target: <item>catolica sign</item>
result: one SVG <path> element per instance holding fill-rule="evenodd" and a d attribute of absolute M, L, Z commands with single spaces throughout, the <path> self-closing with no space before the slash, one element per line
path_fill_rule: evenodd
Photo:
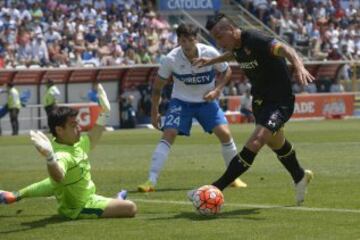
<path fill-rule="evenodd" d="M 221 1 L 219 0 L 160 0 L 159 3 L 159 10 L 162 11 L 173 11 L 180 10 L 201 11 L 205 11 L 203 10 L 209 11 L 213 11 L 220 10 L 221 5 Z"/>

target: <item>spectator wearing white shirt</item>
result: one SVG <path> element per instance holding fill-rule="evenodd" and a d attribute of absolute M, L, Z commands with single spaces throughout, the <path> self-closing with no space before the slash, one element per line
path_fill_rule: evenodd
<path fill-rule="evenodd" d="M 26 7 L 24 3 L 20 3 L 19 6 L 20 18 L 22 22 L 25 19 L 23 18 L 27 18 L 30 22 L 32 19 L 32 17 L 30 12 Z"/>
<path fill-rule="evenodd" d="M 355 48 L 357 56 L 358 59 L 360 56 L 360 31 L 359 33 L 355 35 Z"/>
<path fill-rule="evenodd" d="M 75 34 L 75 29 L 76 23 L 74 21 L 70 21 L 70 18 L 65 16 L 60 20 L 60 21 L 58 25 L 58 28 L 62 30 L 60 31 L 64 31 L 65 29 L 69 29 L 68 30 L 71 34 Z"/>
<path fill-rule="evenodd" d="M 315 17 L 317 20 L 318 21 L 326 21 L 326 19 L 327 15 L 325 6 L 321 1 L 316 8 L 315 6 L 314 13 L 315 13 Z"/>
<path fill-rule="evenodd" d="M 92 6 L 93 5 L 86 4 L 82 12 L 86 21 L 86 19 L 95 20 L 97 16 L 97 12 L 96 11 Z"/>
<path fill-rule="evenodd" d="M 80 0 L 80 5 L 83 6 L 89 5 L 93 5 L 93 0 Z"/>
<path fill-rule="evenodd" d="M 251 89 L 251 85 L 248 79 L 246 77 L 246 79 L 240 82 L 237 87 L 238 89 L 239 94 L 242 95 L 246 93 L 247 91 Z"/>
<path fill-rule="evenodd" d="M 254 0 L 253 3 L 253 5 L 257 13 L 258 17 L 261 21 L 264 21 L 264 16 L 266 12 L 269 7 L 267 0 Z"/>
<path fill-rule="evenodd" d="M 77 6 L 75 9 L 75 11 L 72 11 L 70 14 L 70 21 L 76 21 L 82 19 L 80 20 L 85 20 L 85 17 L 82 11 L 81 7 Z"/>
<path fill-rule="evenodd" d="M 50 27 L 49 26 L 48 32 L 46 32 L 44 36 L 45 38 L 46 43 L 52 43 L 56 41 L 60 41 L 62 38 L 60 34 L 60 33 L 55 30 L 57 26 L 56 25 L 54 22 Z"/>
<path fill-rule="evenodd" d="M 354 8 L 353 4 L 349 4 L 349 6 L 350 7 L 346 8 L 345 12 L 346 16 L 350 18 L 351 17 L 356 16 L 357 12 L 358 11 Z"/>
<path fill-rule="evenodd" d="M 9 9 L 9 13 L 11 17 L 11 20 L 15 21 L 17 25 L 19 25 L 21 20 L 21 17 L 20 12 L 17 8 L 11 7 Z"/>
<path fill-rule="evenodd" d="M 32 49 L 33 55 L 32 53 L 33 59 L 33 63 L 39 64 L 41 66 L 47 66 L 49 63 L 49 55 L 47 46 L 45 42 L 42 34 L 37 34 L 35 38 L 32 43 Z"/>
<path fill-rule="evenodd" d="M 20 42 L 20 43 L 16 45 L 17 52 L 16 54 L 16 58 L 17 62 L 21 65 L 29 66 L 31 64 L 32 60 L 32 47 L 30 43 L 22 42 Z"/>
<path fill-rule="evenodd" d="M 292 45 L 293 45 L 294 39 L 294 28 L 295 30 L 297 26 L 296 24 L 291 18 L 291 17 L 288 12 L 285 12 L 283 16 L 283 18 L 281 18 L 280 25 L 280 36 L 284 37 L 285 35 L 288 39 L 288 42 Z"/>
<path fill-rule="evenodd" d="M 338 44 L 339 40 L 339 37 L 340 33 L 338 28 L 334 23 L 330 23 L 329 25 L 329 29 L 327 30 L 326 34 L 330 39 L 331 44 L 333 45 Z"/>
<path fill-rule="evenodd" d="M 96 28 L 99 30 L 100 30 L 102 36 L 104 36 L 106 33 L 109 27 L 109 24 L 107 19 L 107 15 L 106 11 L 101 11 L 100 15 L 98 16 L 97 17 L 95 24 L 96 24 Z"/>
<path fill-rule="evenodd" d="M 304 18 L 304 10 L 303 6 L 301 2 L 298 2 L 296 6 L 292 7 L 291 11 L 292 15 L 296 16 L 303 20 Z"/>
<path fill-rule="evenodd" d="M 98 9 L 102 10 L 105 10 L 106 8 L 106 1 L 104 0 L 95 0 L 94 3 L 94 7 L 97 11 Z"/>
<path fill-rule="evenodd" d="M 350 54 L 354 54 L 355 52 L 355 44 L 354 35 L 352 34 L 347 34 L 345 38 L 346 40 L 347 50 Z"/>

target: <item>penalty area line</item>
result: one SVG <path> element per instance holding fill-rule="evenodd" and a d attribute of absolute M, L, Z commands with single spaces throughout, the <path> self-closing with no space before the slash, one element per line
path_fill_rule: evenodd
<path fill-rule="evenodd" d="M 225 203 L 225 206 L 243 208 L 249 208 L 270 209 L 278 209 L 283 210 L 298 211 L 319 212 L 340 213 L 351 213 L 360 214 L 360 209 L 350 209 L 328 208 L 324 208 L 297 206 L 288 206 L 274 205 L 252 204 L 243 204 L 229 203 Z M 159 204 L 185 205 L 193 205 L 191 204 L 193 203 L 184 201 L 162 200 L 140 199 L 130 199 L 136 202 L 150 203 Z"/>

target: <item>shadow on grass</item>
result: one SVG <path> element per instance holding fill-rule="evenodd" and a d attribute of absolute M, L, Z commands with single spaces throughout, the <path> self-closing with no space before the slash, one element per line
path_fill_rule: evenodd
<path fill-rule="evenodd" d="M 58 215 L 54 215 L 49 217 L 33 221 L 25 222 L 24 222 L 20 224 L 22 227 L 21 229 L 7 230 L 0 230 L 0 235 L 5 234 L 20 232 L 22 232 L 32 230 L 38 228 L 43 228 L 47 226 L 48 225 L 61 223 L 69 221 L 69 220 L 65 218 Z M 10 216 L 0 216 L 0 218 L 7 218 Z M 34 215 L 30 217 L 36 217 L 36 215 Z"/>
<path fill-rule="evenodd" d="M 256 217 L 260 212 L 261 208 L 251 208 L 249 209 L 239 209 L 237 210 L 224 212 L 214 216 L 206 216 L 200 215 L 194 212 L 182 212 L 178 214 L 171 216 L 166 217 L 152 218 L 152 220 L 160 220 L 179 219 L 186 219 L 194 221 L 208 221 L 220 219 L 235 218 L 239 218 L 257 221 L 261 220 L 265 220 L 265 218 Z"/>

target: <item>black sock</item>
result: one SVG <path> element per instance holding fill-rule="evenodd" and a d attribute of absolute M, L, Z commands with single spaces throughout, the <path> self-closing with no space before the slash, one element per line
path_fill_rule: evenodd
<path fill-rule="evenodd" d="M 216 181 L 211 185 L 218 187 L 221 191 L 227 187 L 230 184 L 238 177 L 246 171 L 248 170 L 248 169 L 252 164 L 256 155 L 257 154 L 253 152 L 248 149 L 248 148 L 244 147 L 241 152 L 238 153 L 231 161 L 228 167 L 223 175 Z"/>
<path fill-rule="evenodd" d="M 278 158 L 282 164 L 288 171 L 291 175 L 295 183 L 297 183 L 303 178 L 304 174 L 304 170 L 300 165 L 296 157 L 296 155 L 295 151 L 290 143 L 289 143 L 286 139 L 284 144 L 281 148 L 277 150 L 272 150 L 276 153 Z"/>

